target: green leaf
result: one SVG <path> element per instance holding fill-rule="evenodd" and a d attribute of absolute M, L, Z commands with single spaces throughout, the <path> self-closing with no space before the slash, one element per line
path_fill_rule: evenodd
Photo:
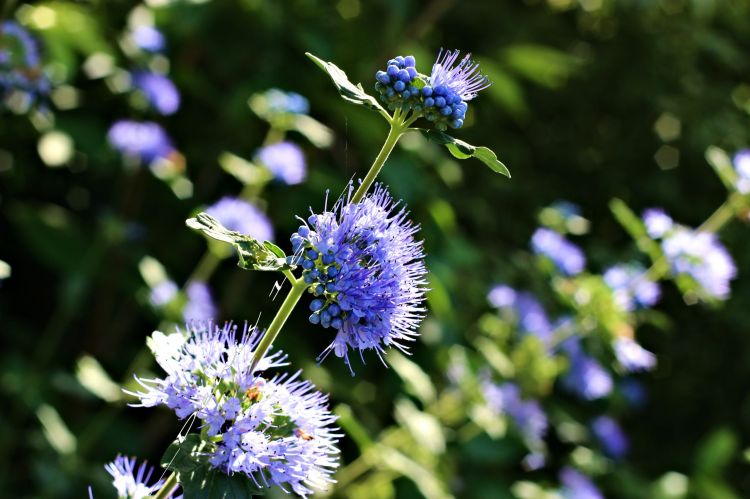
<path fill-rule="evenodd" d="M 176 473 L 179 482 L 185 499 L 243 499 L 261 493 L 261 489 L 256 486 L 249 478 L 241 474 L 228 475 L 212 467 L 209 462 L 205 450 L 206 443 L 201 439 L 200 435 L 192 433 L 184 437 L 178 437 L 167 449 L 161 460 L 161 466 Z"/>
<path fill-rule="evenodd" d="M 213 239 L 231 244 L 237 250 L 239 257 L 239 267 L 250 270 L 271 271 L 291 270 L 296 267 L 289 263 L 285 254 L 279 247 L 268 241 L 261 242 L 251 236 L 227 229 L 217 220 L 206 213 L 199 213 L 196 217 L 186 220 L 186 225 L 192 229 L 201 231 L 207 236 Z"/>
<path fill-rule="evenodd" d="M 361 84 L 355 84 L 351 82 L 345 72 L 331 62 L 324 61 L 309 53 L 306 53 L 307 57 L 311 59 L 315 64 L 328 74 L 343 99 L 352 103 L 364 106 L 379 112 L 390 121 L 390 117 L 386 110 L 380 104 L 376 98 L 366 93 Z"/>
<path fill-rule="evenodd" d="M 486 147 L 481 146 L 477 147 L 455 138 L 443 132 L 434 130 L 418 129 L 425 137 L 431 141 L 445 146 L 453 156 L 459 159 L 467 159 L 473 157 L 478 159 L 495 172 L 500 173 L 510 178 L 510 173 L 506 166 L 500 161 L 492 150 Z"/>

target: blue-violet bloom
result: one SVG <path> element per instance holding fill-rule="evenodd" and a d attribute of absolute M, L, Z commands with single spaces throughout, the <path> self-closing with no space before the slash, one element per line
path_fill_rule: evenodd
<path fill-rule="evenodd" d="M 261 241 L 273 241 L 274 234 L 272 225 L 266 214 L 254 205 L 244 200 L 238 198 L 226 196 L 207 208 L 205 212 L 217 219 L 226 228 L 252 237 Z"/>
<path fill-rule="evenodd" d="M 162 127 L 155 122 L 140 122 L 128 120 L 118 120 L 110 129 L 107 136 L 110 144 L 122 154 L 127 157 L 132 157 L 143 163 L 150 164 L 156 160 L 168 158 L 174 151 L 171 141 Z"/>
<path fill-rule="evenodd" d="M 563 486 L 560 492 L 564 499 L 604 499 L 603 495 L 591 480 L 591 479 L 574 469 L 569 467 L 564 467 L 558 475 Z"/>
<path fill-rule="evenodd" d="M 0 95 L 5 95 L 15 91 L 24 96 L 24 104 L 28 107 L 47 95 L 52 88 L 49 80 L 42 70 L 39 49 L 37 42 L 31 34 L 17 23 L 13 21 L 5 21 L 0 23 Z"/>
<path fill-rule="evenodd" d="M 628 264 L 618 264 L 607 269 L 603 275 L 604 282 L 613 290 L 615 301 L 626 311 L 631 311 L 637 308 L 648 308 L 654 305 L 660 298 L 660 288 L 658 284 L 648 279 L 646 270 L 640 263 L 632 263 Z"/>
<path fill-rule="evenodd" d="M 140 25 L 132 33 L 132 38 L 136 46 L 147 52 L 157 53 L 163 51 L 166 44 L 164 35 L 154 27 L 145 25 Z"/>
<path fill-rule="evenodd" d="M 357 203 L 349 201 L 354 188 L 350 185 L 348 195 L 338 200 L 331 211 L 311 215 L 291 238 L 294 251 L 303 270 L 303 278 L 316 298 L 310 304 L 312 314 L 309 319 L 311 323 L 333 328 L 337 333 L 335 339 L 321 355 L 322 359 L 333 351 L 336 356 L 343 358 L 351 370 L 348 354 L 350 348 L 361 352 L 372 349 L 381 357 L 386 347 L 394 346 L 406 352 L 405 342 L 413 340 L 424 314 L 423 302 L 426 289 L 426 273 L 422 244 L 414 238 L 418 228 L 407 219 L 407 211 L 392 199 L 384 187 L 377 185 L 373 192 Z"/>
<path fill-rule="evenodd" d="M 173 114 L 179 109 L 180 103 L 180 94 L 173 82 L 166 76 L 161 74 L 148 72 L 138 72 L 133 74 L 133 83 L 138 90 L 143 93 L 151 106 L 159 113 L 163 115 L 169 115 Z"/>
<path fill-rule="evenodd" d="M 584 254 L 580 248 L 566 239 L 561 235 L 555 231 L 545 228 L 538 228 L 532 236 L 531 243 L 532 250 L 537 254 L 545 257 L 553 262 L 560 272 L 566 275 L 570 276 L 578 274 L 583 271 L 586 261 Z"/>
<path fill-rule="evenodd" d="M 183 316 L 186 321 L 208 321 L 216 319 L 218 314 L 218 310 L 211 293 L 210 289 L 206 283 L 197 281 L 189 283 L 186 289 L 187 301 L 183 309 Z"/>
<path fill-rule="evenodd" d="M 742 149 L 736 153 L 733 159 L 733 164 L 737 174 L 736 188 L 740 193 L 745 194 L 750 193 L 750 149 Z"/>
<path fill-rule="evenodd" d="M 610 373 L 593 358 L 584 352 L 578 337 L 573 337 L 562 343 L 561 348 L 568 356 L 570 362 L 569 371 L 561 378 L 562 385 L 569 391 L 586 400 L 595 400 L 609 395 L 613 388 L 613 381 Z"/>
<path fill-rule="evenodd" d="M 674 224 L 673 219 L 663 210 L 659 208 L 649 208 L 643 212 L 643 219 L 646 230 L 649 236 L 656 239 L 663 237 L 668 232 L 671 230 Z"/>
<path fill-rule="evenodd" d="M 632 338 L 622 337 L 618 337 L 613 343 L 614 352 L 618 361 L 627 372 L 632 372 L 650 370 L 656 366 L 656 356 L 651 352 L 645 349 Z"/>
<path fill-rule="evenodd" d="M 338 464 L 336 442 L 340 436 L 333 424 L 336 418 L 329 410 L 326 396 L 317 391 L 311 383 L 298 379 L 299 372 L 291 376 L 283 374 L 269 379 L 261 375 L 270 369 L 286 365 L 286 357 L 282 352 L 266 353 L 262 359 L 254 359 L 254 354 L 262 337 L 259 331 L 246 325 L 241 332 L 230 323 L 222 327 L 209 323 L 193 323 L 188 335 L 154 333 L 149 344 L 158 363 L 167 374 L 164 378 L 137 379 L 145 390 L 134 394 L 140 399 L 139 406 L 167 405 L 181 420 L 193 415 L 200 420 L 207 437 L 204 457 L 210 465 L 228 474 L 243 473 L 258 487 L 280 486 L 285 491 L 287 487 L 304 498 L 315 490 L 323 490 L 333 481 L 331 476 Z"/>
<path fill-rule="evenodd" d="M 306 161 L 303 153 L 300 147 L 293 143 L 288 141 L 283 141 L 263 147 L 257 153 L 258 160 L 271 172 L 275 179 L 289 185 L 299 184 L 305 180 L 307 173 Z"/>
<path fill-rule="evenodd" d="M 591 428 L 594 435 L 601 445 L 606 455 L 614 459 L 620 459 L 626 456 L 629 449 L 629 440 L 618 423 L 612 418 L 608 416 L 600 416 L 591 422 Z"/>

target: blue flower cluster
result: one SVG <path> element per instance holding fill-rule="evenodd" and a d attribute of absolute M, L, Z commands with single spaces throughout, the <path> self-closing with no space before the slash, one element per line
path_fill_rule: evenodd
<path fill-rule="evenodd" d="M 566 239 L 561 235 L 555 231 L 545 228 L 538 228 L 532 236 L 531 243 L 532 250 L 537 254 L 545 257 L 552 261 L 558 270 L 564 274 L 570 276 L 578 274 L 584 270 L 586 262 L 585 256 L 580 248 Z"/>
<path fill-rule="evenodd" d="M 376 81 L 375 88 L 379 93 L 382 101 L 392 110 L 398 107 L 407 110 L 418 104 L 420 100 L 420 89 L 412 83 L 418 79 L 418 73 L 416 69 L 416 64 L 414 56 L 409 55 L 407 56 L 398 56 L 388 61 L 386 71 L 378 71 L 375 76 Z"/>
<path fill-rule="evenodd" d="M 515 290 L 506 285 L 495 285 L 488 294 L 489 303 L 500 310 L 508 311 L 513 314 L 513 318 L 522 334 L 531 334 L 543 340 L 546 344 L 552 340 L 553 327 L 542 305 L 531 293 Z"/>
<path fill-rule="evenodd" d="M 436 129 L 443 131 L 449 128 L 462 128 L 468 107 L 468 102 L 476 97 L 477 93 L 490 85 L 489 80 L 479 72 L 479 65 L 472 61 L 469 53 L 459 60 L 460 51 L 445 51 L 441 49 L 428 77 L 417 72 L 414 56 L 398 56 L 388 61 L 386 71 L 378 71 L 375 76 L 375 88 L 379 92 L 381 100 L 391 109 L 400 108 L 405 111 L 412 109 L 433 123 Z"/>
<path fill-rule="evenodd" d="M 614 341 L 613 346 L 616 358 L 625 371 L 630 372 L 644 371 L 653 369 L 656 365 L 656 356 L 651 352 L 645 349 L 632 338 L 624 337 L 619 337 Z"/>
<path fill-rule="evenodd" d="M 149 165 L 159 160 L 166 159 L 175 151 L 171 141 L 162 127 L 158 124 L 150 121 L 142 122 L 127 120 L 119 120 L 112 125 L 107 136 L 109 143 L 124 156 Z"/>
<path fill-rule="evenodd" d="M 255 362 L 253 355 L 262 336 L 259 332 L 246 326 L 239 335 L 237 327 L 229 324 L 222 327 L 208 323 L 194 323 L 189 335 L 154 333 L 150 345 L 157 361 L 167 374 L 164 378 L 146 379 L 136 378 L 145 391 L 134 393 L 140 400 L 139 406 L 149 407 L 164 405 L 172 409 L 181 420 L 193 415 L 200 420 L 209 442 L 205 457 L 208 463 L 228 474 L 243 473 L 259 487 L 290 487 L 296 494 L 305 497 L 314 491 L 324 489 L 332 482 L 331 475 L 338 464 L 336 443 L 340 435 L 332 425 L 336 418 L 327 407 L 327 397 L 316 390 L 309 382 L 298 379 L 299 372 L 291 376 L 279 375 L 269 379 L 261 375 L 268 370 L 285 365 L 286 356 L 281 352 L 272 353 Z"/>
<path fill-rule="evenodd" d="M 337 335 L 329 347 L 320 355 L 322 359 L 332 351 L 344 359 L 351 369 L 348 354 L 348 348 L 361 351 L 372 349 L 380 356 L 389 345 L 405 351 L 406 347 L 402 342 L 413 340 L 424 313 L 422 303 L 425 293 L 426 273 L 422 244 L 413 238 L 419 228 L 406 219 L 407 213 L 404 208 L 398 209 L 386 189 L 379 185 L 359 203 L 353 203 L 344 198 L 337 201 L 332 211 L 311 215 L 291 238 L 297 261 L 304 269 L 303 278 L 316 298 L 310 303 L 310 322 L 337 330 Z"/>
<path fill-rule="evenodd" d="M 736 277 L 737 269 L 731 256 L 715 234 L 687 227 L 677 224 L 662 210 L 651 209 L 645 211 L 643 215 L 644 223 L 650 236 L 661 240 L 662 250 L 670 265 L 673 274 L 677 276 L 687 275 L 698 285 L 697 294 L 702 298 L 723 300 L 728 298 L 730 293 L 730 281 Z"/>
<path fill-rule="evenodd" d="M 240 198 L 226 196 L 221 199 L 206 209 L 205 212 L 218 220 L 226 228 L 252 237 L 261 241 L 273 241 L 274 235 L 273 227 L 266 214 L 254 205 Z"/>
<path fill-rule="evenodd" d="M 594 435 L 601 445 L 605 453 L 610 457 L 614 459 L 621 459 L 628 453 L 629 447 L 629 440 L 618 423 L 612 418 L 608 416 L 600 416 L 591 422 L 591 429 Z"/>
<path fill-rule="evenodd" d="M 525 462 L 532 468 L 537 468 L 544 465 L 544 456 L 540 453 L 544 446 L 543 441 L 549 425 L 547 417 L 538 401 L 533 399 L 524 399 L 518 386 L 513 382 L 495 383 L 485 378 L 481 383 L 481 391 L 490 410 L 497 415 L 506 414 L 510 417 L 529 448 L 532 449 L 532 453 L 526 457 Z"/>
<path fill-rule="evenodd" d="M 307 175 L 307 170 L 305 158 L 302 149 L 293 142 L 283 141 L 265 146 L 258 150 L 257 155 L 258 161 L 270 171 L 274 178 L 282 183 L 289 185 L 293 185 L 298 184 L 304 181 Z"/>
<path fill-rule="evenodd" d="M 596 486 L 587 476 L 576 470 L 570 467 L 564 467 L 558 475 L 563 486 L 560 492 L 564 499 L 604 499 L 603 495 Z"/>
<path fill-rule="evenodd" d="M 603 275 L 604 282 L 612 289 L 616 302 L 626 311 L 632 311 L 637 308 L 649 308 L 656 304 L 662 294 L 658 284 L 648 279 L 645 268 L 640 264 L 635 262 L 628 264 L 618 264 L 607 269 Z"/>
<path fill-rule="evenodd" d="M 562 385 L 569 391 L 585 400 L 594 400 L 602 398 L 610 394 L 614 386 L 612 376 L 599 362 L 585 352 L 578 337 L 572 337 L 561 344 L 562 351 L 566 353 L 570 362 L 569 371 L 562 377 Z"/>
<path fill-rule="evenodd" d="M 148 466 L 145 462 L 140 464 L 136 470 L 136 459 L 123 456 L 118 456 L 114 461 L 105 465 L 105 469 L 112 477 L 112 483 L 118 494 L 118 498 L 127 499 L 146 499 L 158 491 L 165 482 L 162 480 L 157 480 L 150 484 L 153 468 Z M 183 495 L 178 495 L 174 491 L 165 498 L 168 499 L 181 499 Z"/>
<path fill-rule="evenodd" d="M 159 114 L 166 115 L 174 114 L 179 108 L 180 104 L 180 93 L 172 81 L 167 76 L 157 73 L 140 71 L 133 74 L 133 82 L 136 88 L 145 96 L 149 103 Z"/>
<path fill-rule="evenodd" d="M 5 21 L 0 24 L 0 95 L 6 98 L 12 93 L 19 95 L 24 101 L 21 108 L 25 109 L 36 103 L 47 95 L 51 88 L 50 82 L 42 70 L 39 49 L 36 41 L 29 32 L 13 21 Z"/>

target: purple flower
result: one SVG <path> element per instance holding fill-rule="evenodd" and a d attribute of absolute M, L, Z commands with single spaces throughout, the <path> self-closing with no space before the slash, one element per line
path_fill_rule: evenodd
<path fill-rule="evenodd" d="M 609 416 L 600 416 L 591 422 L 591 427 L 595 437 L 599 441 L 607 455 L 614 459 L 621 459 L 626 455 L 629 449 L 629 443 L 628 439 L 617 422 Z"/>
<path fill-rule="evenodd" d="M 498 285 L 493 287 L 488 295 L 488 299 L 492 305 L 502 310 L 510 310 L 514 315 L 521 332 L 532 334 L 547 342 L 551 339 L 553 328 L 545 311 L 541 303 L 530 293 L 516 291 L 509 287 L 504 285 Z"/>
<path fill-rule="evenodd" d="M 160 74 L 148 72 L 138 72 L 133 75 L 133 80 L 135 87 L 145 95 L 148 101 L 152 107 L 161 114 L 166 115 L 170 115 L 176 112 L 180 105 L 180 96 L 179 92 L 171 80 L 167 77 Z"/>
<path fill-rule="evenodd" d="M 586 263 L 585 256 L 579 247 L 567 240 L 557 232 L 546 228 L 538 228 L 533 235 L 531 241 L 532 250 L 536 253 L 549 258 L 562 273 L 569 276 L 578 274 L 583 271 Z"/>
<path fill-rule="evenodd" d="M 642 216 L 648 235 L 652 238 L 660 238 L 672 229 L 674 223 L 671 217 L 666 214 L 664 210 L 657 208 L 652 208 L 645 210 Z"/>
<path fill-rule="evenodd" d="M 149 342 L 157 361 L 167 374 L 165 378 L 137 379 L 145 391 L 132 394 L 140 399 L 139 406 L 167 405 L 181 420 L 195 414 L 206 430 L 205 458 L 214 467 L 228 474 L 243 473 L 259 487 L 290 487 L 295 493 L 304 497 L 332 482 L 331 475 L 338 464 L 336 442 L 340 436 L 332 425 L 336 418 L 328 409 L 326 396 L 317 391 L 309 382 L 298 379 L 299 373 L 290 376 L 282 375 L 268 379 L 260 375 L 271 369 L 285 365 L 286 356 L 281 352 L 275 352 L 254 363 L 253 356 L 262 336 L 258 331 L 246 326 L 239 336 L 236 327 L 229 324 L 222 327 L 205 323 L 194 325 L 189 336 L 155 334 Z"/>
<path fill-rule="evenodd" d="M 254 205 L 241 199 L 232 197 L 224 197 L 206 209 L 207 213 L 215 218 L 228 229 L 248 235 L 260 241 L 273 241 L 273 227 L 270 221 L 266 215 Z"/>
<path fill-rule="evenodd" d="M 471 53 L 458 60 L 460 50 L 445 51 L 441 49 L 436 60 L 433 65 L 429 81 L 430 86 L 434 88 L 442 85 L 459 96 L 462 101 L 469 101 L 475 98 L 479 91 L 487 88 L 491 85 L 488 78 L 479 72 L 479 65 L 471 60 Z"/>
<path fill-rule="evenodd" d="M 586 476 L 574 469 L 569 467 L 564 467 L 560 472 L 559 477 L 563 487 L 560 493 L 564 499 L 604 499 L 604 497 L 592 481 Z"/>
<path fill-rule="evenodd" d="M 604 281 L 614 292 L 615 301 L 626 311 L 631 311 L 638 307 L 648 308 L 654 305 L 660 299 L 660 289 L 658 284 L 648 279 L 646 275 L 646 269 L 641 265 L 637 263 L 621 264 L 613 266 L 606 270 L 603 276 Z"/>
<path fill-rule="evenodd" d="M 611 375 L 598 362 L 583 351 L 580 341 L 576 336 L 565 341 L 561 346 L 562 350 L 567 354 L 570 362 L 569 370 L 562 379 L 562 385 L 569 391 L 586 400 L 595 400 L 606 396 L 613 390 L 613 381 Z"/>
<path fill-rule="evenodd" d="M 707 297 L 721 300 L 729 298 L 730 288 L 729 282 L 736 277 L 736 268 L 731 256 L 714 233 L 702 232 L 678 226 L 665 237 L 662 243 L 663 252 L 671 264 L 672 271 L 676 274 L 687 274 L 699 285 L 699 293 Z"/>
<path fill-rule="evenodd" d="M 418 229 L 408 220 L 405 208 L 398 208 L 384 187 L 379 185 L 359 203 L 353 203 L 344 198 L 337 201 L 332 210 L 310 216 L 291 238 L 294 250 L 304 270 L 303 277 L 317 298 L 312 301 L 310 322 L 335 329 L 338 335 L 320 357 L 324 358 L 332 351 L 351 367 L 348 356 L 349 348 L 361 351 L 372 349 L 380 356 L 390 345 L 406 351 L 404 342 L 413 340 L 424 314 L 425 277 L 426 273 L 422 244 L 413 238 Z M 353 189 L 350 185 L 349 197 Z"/>
<path fill-rule="evenodd" d="M 115 460 L 105 466 L 106 471 L 112 476 L 114 488 L 117 490 L 118 497 L 130 499 L 145 499 L 159 490 L 163 484 L 163 480 L 159 480 L 149 485 L 153 472 L 153 468 L 143 463 L 136 469 L 136 458 L 129 459 L 123 456 L 118 456 Z M 168 499 L 177 499 L 183 496 L 175 496 L 174 492 L 168 496 Z"/>
<path fill-rule="evenodd" d="M 613 342 L 614 350 L 618 361 L 627 372 L 633 372 L 637 371 L 650 370 L 654 368 L 656 364 L 656 359 L 655 355 L 642 347 L 632 338 L 620 337 Z"/>
<path fill-rule="evenodd" d="M 5 21 L 0 24 L 0 94 L 5 94 L 13 91 L 22 93 L 29 107 L 39 99 L 44 97 L 49 93 L 51 86 L 50 82 L 42 70 L 38 44 L 31 34 L 14 21 Z"/>
<path fill-rule="evenodd" d="M 218 312 L 217 308 L 213 300 L 210 289 L 206 283 L 194 281 L 188 284 L 186 291 L 187 301 L 183 309 L 183 316 L 186 321 L 208 321 L 216 319 Z"/>
<path fill-rule="evenodd" d="M 119 120 L 111 127 L 108 133 L 108 140 L 113 147 L 126 156 L 135 158 L 142 162 L 149 164 L 159 159 L 166 159 L 174 150 L 170 140 L 161 126 L 153 122 L 139 122 L 128 120 Z"/>
<path fill-rule="evenodd" d="M 145 51 L 154 53 L 163 51 L 165 44 L 165 39 L 163 34 L 154 27 L 142 25 L 137 27 L 132 34 L 132 38 L 137 47 Z"/>
<path fill-rule="evenodd" d="M 276 88 L 272 88 L 264 93 L 269 112 L 276 114 L 307 114 L 309 111 L 309 101 L 303 96 L 294 92 L 285 92 Z"/>
<path fill-rule="evenodd" d="M 743 194 L 750 193 L 750 149 L 742 149 L 736 153 L 733 159 L 733 163 L 738 176 L 736 187 L 739 192 Z"/>
<path fill-rule="evenodd" d="M 177 296 L 179 289 L 177 285 L 172 281 L 168 279 L 161 282 L 152 288 L 149 295 L 149 302 L 155 307 L 161 307 L 172 301 Z"/>
<path fill-rule="evenodd" d="M 291 142 L 283 141 L 263 147 L 258 152 L 258 160 L 273 174 L 274 178 L 286 184 L 291 185 L 298 184 L 304 181 L 307 174 L 305 158 L 302 151 L 299 146 Z"/>
<path fill-rule="evenodd" d="M 519 388 L 516 384 L 509 382 L 497 384 L 485 378 L 481 383 L 481 390 L 489 408 L 495 415 L 507 414 L 511 419 L 528 446 L 534 450 L 533 454 L 538 454 L 530 461 L 535 461 L 539 468 L 538 450 L 543 446 L 543 440 L 548 428 L 548 421 L 546 415 L 538 401 L 523 399 Z M 542 455 L 542 466 L 544 459 Z"/>

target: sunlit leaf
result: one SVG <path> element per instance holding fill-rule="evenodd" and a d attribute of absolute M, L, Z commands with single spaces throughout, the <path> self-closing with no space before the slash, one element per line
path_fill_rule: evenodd
<path fill-rule="evenodd" d="M 422 134 L 430 140 L 434 142 L 445 146 L 451 153 L 455 157 L 459 159 L 467 159 L 473 157 L 481 161 L 492 170 L 505 176 L 510 177 L 510 173 L 506 166 L 500 161 L 492 150 L 486 147 L 480 146 L 474 146 L 463 141 L 455 138 L 443 132 L 433 130 L 419 129 Z"/>
<path fill-rule="evenodd" d="M 379 112 L 387 117 L 389 116 L 386 110 L 380 104 L 376 98 L 366 93 L 360 84 L 355 84 L 351 82 L 345 72 L 331 62 L 324 61 L 309 53 L 305 54 L 319 67 L 328 74 L 342 98 L 355 104 L 362 105 Z"/>
<path fill-rule="evenodd" d="M 186 220 L 186 225 L 195 230 L 201 231 L 207 236 L 213 239 L 231 244 L 237 250 L 239 257 L 239 267 L 249 270 L 272 271 L 292 270 L 295 266 L 289 263 L 288 259 L 280 248 L 269 241 L 261 242 L 251 236 L 227 229 L 217 220 L 206 213 L 199 213 L 196 217 Z"/>

